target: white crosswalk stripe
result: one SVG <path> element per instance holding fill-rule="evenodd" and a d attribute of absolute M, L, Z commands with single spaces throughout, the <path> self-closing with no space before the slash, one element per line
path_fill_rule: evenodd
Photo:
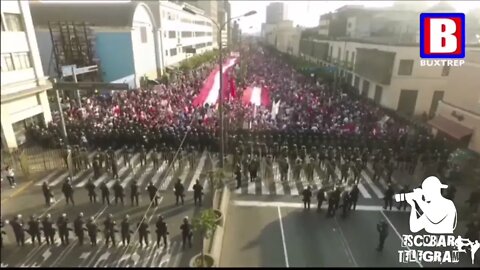
<path fill-rule="evenodd" d="M 383 194 L 381 190 L 378 187 L 370 178 L 366 173 L 365 171 L 362 171 L 361 175 L 362 175 L 367 183 L 373 191 L 378 198 L 383 198 Z"/>
<path fill-rule="evenodd" d="M 154 185 L 158 184 L 157 183 L 160 179 L 162 174 L 163 174 L 167 167 L 167 162 L 163 162 L 157 171 L 152 178 L 152 184 Z"/>
<path fill-rule="evenodd" d="M 190 171 L 190 165 L 187 161 L 186 164 L 185 168 L 182 169 L 182 174 L 180 175 L 181 183 L 185 185 L 185 183 L 187 179 L 186 179 Z"/>
<path fill-rule="evenodd" d="M 44 182 L 48 182 L 47 183 L 57 174 L 58 174 L 58 170 L 56 170 L 52 172 L 46 176 L 41 180 L 37 183 L 34 185 L 38 186 L 42 186 Z"/>
<path fill-rule="evenodd" d="M 196 169 L 189 186 L 187 190 L 189 191 L 193 191 L 193 186 L 195 183 L 195 182 L 199 177 L 201 172 L 204 167 L 207 156 L 207 152 L 205 151 L 204 151 L 199 161 Z"/>
<path fill-rule="evenodd" d="M 154 166 L 153 163 L 150 163 L 147 167 L 145 171 L 143 172 L 141 177 L 139 178 L 137 183 L 140 187 L 146 179 L 149 174 L 154 170 Z"/>
<path fill-rule="evenodd" d="M 175 170 L 176 171 L 173 167 L 167 172 L 168 174 L 165 179 L 165 180 L 162 184 L 159 189 L 165 191 L 169 186 L 175 174 Z M 174 168 L 178 168 L 177 166 Z"/>

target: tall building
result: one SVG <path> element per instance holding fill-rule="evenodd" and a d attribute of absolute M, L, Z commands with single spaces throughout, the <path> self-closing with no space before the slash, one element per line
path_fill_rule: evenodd
<path fill-rule="evenodd" d="M 185 2 L 201 9 L 205 12 L 204 15 L 211 18 L 212 19 L 216 22 L 218 23 L 219 22 L 218 13 L 218 2 L 216 1 L 194 0 L 190 0 L 188 1 L 183 1 Z M 216 27 L 213 24 L 213 43 L 214 47 L 218 48 L 217 40 L 218 40 Z"/>
<path fill-rule="evenodd" d="M 43 70 L 28 1 L 1 1 L 1 53 L 2 57 L 1 68 L 1 148 L 11 150 L 25 142 L 26 127 L 31 124 L 49 123 L 52 119 L 49 103 L 46 91 L 51 88 L 51 84 L 44 75 Z"/>
<path fill-rule="evenodd" d="M 266 23 L 269 24 L 276 24 L 282 21 L 287 19 L 287 11 L 285 6 L 284 3 L 276 2 L 268 5 L 266 9 Z"/>

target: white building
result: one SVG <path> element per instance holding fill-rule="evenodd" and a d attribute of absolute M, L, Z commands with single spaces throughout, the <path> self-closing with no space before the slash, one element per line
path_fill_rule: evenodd
<path fill-rule="evenodd" d="M 28 2 L 24 1 L 1 1 L 1 52 L 2 56 L 1 69 L 1 135 L 2 149 L 14 149 L 24 142 L 25 138 L 25 127 L 32 123 L 49 123 L 52 119 L 49 104 L 46 92 L 52 86 L 44 75 L 31 16 Z"/>
<path fill-rule="evenodd" d="M 446 87 L 448 89 L 440 102 L 436 111 L 436 116 L 429 122 L 437 136 L 444 136 L 458 140 L 461 144 L 480 154 L 480 80 L 479 76 L 480 72 L 480 48 L 467 50 L 466 55 L 466 62 L 462 67 L 453 69 L 450 72 Z"/>
<path fill-rule="evenodd" d="M 275 2 L 269 4 L 266 9 L 266 23 L 269 24 L 276 24 L 287 19 L 287 10 L 285 4 L 280 2 Z"/>
<path fill-rule="evenodd" d="M 187 50 L 194 48 L 197 54 L 199 54 L 213 49 L 214 38 L 213 31 L 214 27 L 212 23 L 209 19 L 183 11 L 183 5 L 178 4 L 168 1 L 159 1 L 160 23 L 160 28 L 163 34 L 162 39 L 162 52 L 164 56 L 163 67 L 175 66 L 181 61 L 186 59 L 194 55 L 193 53 L 187 53 Z M 204 15 L 202 9 L 196 9 L 195 13 Z M 189 9 L 194 9 L 195 7 L 189 5 Z M 152 6 L 153 2 L 148 4 Z"/>

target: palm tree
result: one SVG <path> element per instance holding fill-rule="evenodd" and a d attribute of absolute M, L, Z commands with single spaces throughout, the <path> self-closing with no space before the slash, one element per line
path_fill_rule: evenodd
<path fill-rule="evenodd" d="M 201 263 L 200 267 L 205 267 L 204 241 L 205 237 L 212 238 L 217 225 L 217 217 L 213 209 L 207 209 L 202 211 L 199 217 L 195 218 L 192 223 L 194 231 L 199 233 L 201 237 L 202 241 L 201 256 Z"/>

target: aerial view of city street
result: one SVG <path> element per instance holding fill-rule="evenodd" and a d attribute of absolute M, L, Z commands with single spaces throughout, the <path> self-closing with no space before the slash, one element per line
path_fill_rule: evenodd
<path fill-rule="evenodd" d="M 480 1 L 379 1 L 111 0 L 54 1 L 50 0 L 1 0 L 1 268 L 55 267 L 60 268 L 87 267 L 194 267 L 480 267 L 480 31 Z"/>

